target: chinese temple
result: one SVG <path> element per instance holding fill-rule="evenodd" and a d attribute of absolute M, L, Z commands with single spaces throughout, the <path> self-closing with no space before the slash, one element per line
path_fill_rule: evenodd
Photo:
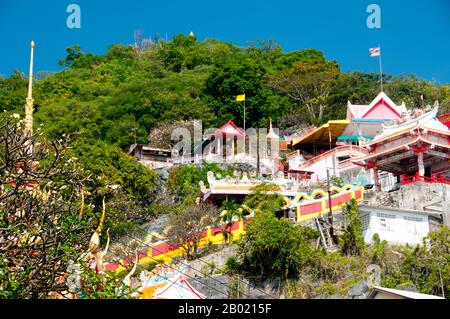
<path fill-rule="evenodd" d="M 438 120 L 444 124 L 445 126 L 450 127 L 450 113 L 445 113 L 447 114 L 443 114 L 438 117 Z"/>
<path fill-rule="evenodd" d="M 382 124 L 388 121 L 399 120 L 407 111 L 405 104 L 397 105 L 383 92 L 380 92 L 369 105 L 356 105 L 348 101 L 347 110 L 347 119 L 349 123 L 343 133 L 337 140 L 340 141 L 353 141 L 357 138 L 362 137 L 365 139 L 370 139 L 377 135 L 382 133 Z"/>
<path fill-rule="evenodd" d="M 368 149 L 369 154 L 353 159 L 353 163 L 373 170 L 375 181 L 378 185 L 378 171 L 390 172 L 396 176 L 402 176 L 403 181 L 415 175 L 422 177 L 435 178 L 448 178 L 450 167 L 449 163 L 450 159 L 450 133 L 448 127 L 446 126 L 436 118 L 439 106 L 436 104 L 432 110 L 426 113 L 420 109 L 414 111 L 412 115 L 408 114 L 401 119 L 396 121 L 390 125 L 384 124 L 382 133 L 376 136 L 372 141 L 360 144 L 361 146 Z"/>
<path fill-rule="evenodd" d="M 405 104 L 396 105 L 384 92 L 380 92 L 370 104 L 366 105 L 353 104 L 348 100 L 346 120 L 331 120 L 317 128 L 312 128 L 292 141 L 292 148 L 295 150 L 287 155 L 289 170 L 301 170 L 314 172 L 312 179 L 317 180 L 326 179 L 327 168 L 332 175 L 342 177 L 346 183 L 351 183 L 358 179 L 364 180 L 364 185 L 373 182 L 373 176 L 353 162 L 353 158 L 360 158 L 369 154 L 368 149 L 362 147 L 360 143 L 369 142 L 376 136 L 382 133 L 384 123 L 400 120 L 407 112 Z M 381 174 L 383 189 L 387 190 L 396 182 L 391 173 L 385 172 Z"/>

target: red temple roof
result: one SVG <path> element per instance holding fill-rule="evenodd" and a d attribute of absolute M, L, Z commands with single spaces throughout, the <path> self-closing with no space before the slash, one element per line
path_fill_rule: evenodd
<path fill-rule="evenodd" d="M 243 137 L 243 130 L 236 125 L 232 120 L 229 120 L 219 128 L 215 130 L 212 134 L 213 135 L 217 135 L 222 134 L 230 136 L 236 136 Z"/>
<path fill-rule="evenodd" d="M 396 105 L 384 92 L 380 92 L 376 98 L 368 105 L 355 105 L 348 101 L 348 106 L 347 119 L 349 120 L 353 118 L 362 119 L 399 119 L 402 113 L 406 111 L 406 107 L 403 102 L 401 105 Z"/>

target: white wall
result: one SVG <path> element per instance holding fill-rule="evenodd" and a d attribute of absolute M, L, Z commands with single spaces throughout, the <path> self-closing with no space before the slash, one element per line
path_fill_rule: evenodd
<path fill-rule="evenodd" d="M 289 169 L 294 170 L 298 170 L 300 166 L 304 161 L 303 157 L 301 156 L 296 156 L 289 159 L 288 158 L 288 163 Z"/>
<path fill-rule="evenodd" d="M 328 168 L 330 172 L 330 176 L 339 176 L 339 170 L 337 166 L 338 164 L 336 159 L 336 174 L 334 174 L 333 169 L 333 164 L 334 156 L 327 156 L 329 157 L 322 158 L 322 159 L 307 167 L 302 167 L 302 169 L 315 172 L 315 173 L 321 181 L 322 180 L 327 178 L 327 168 Z"/>
<path fill-rule="evenodd" d="M 391 190 L 397 181 L 397 177 L 392 174 L 393 173 L 379 172 L 379 181 L 381 185 L 381 190 L 383 191 L 387 191 Z"/>
<path fill-rule="evenodd" d="M 385 240 L 390 244 L 407 244 L 414 245 L 422 243 L 422 239 L 428 235 L 429 231 L 429 223 L 428 216 L 424 214 L 419 214 L 394 211 L 386 209 L 378 209 L 361 208 L 361 217 L 363 224 L 365 243 L 371 243 L 373 234 L 378 233 L 381 240 Z"/>

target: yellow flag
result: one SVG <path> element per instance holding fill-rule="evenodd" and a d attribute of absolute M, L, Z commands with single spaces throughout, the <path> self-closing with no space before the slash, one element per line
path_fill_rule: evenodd
<path fill-rule="evenodd" d="M 236 100 L 237 101 L 245 101 L 245 94 L 240 94 L 242 95 L 237 95 Z"/>

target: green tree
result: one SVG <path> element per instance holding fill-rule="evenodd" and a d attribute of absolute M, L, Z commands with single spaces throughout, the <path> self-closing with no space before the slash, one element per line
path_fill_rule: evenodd
<path fill-rule="evenodd" d="M 268 214 L 258 215 L 251 221 L 247 225 L 246 233 L 238 243 L 238 251 L 237 255 L 241 265 L 247 271 L 253 274 L 267 275 L 298 276 L 299 269 L 314 258 L 315 251 L 310 244 L 311 239 L 317 238 L 317 233 L 308 228 L 303 227 L 299 225 L 294 225 L 284 218 L 278 219 Z"/>
<path fill-rule="evenodd" d="M 269 183 L 262 183 L 253 188 L 251 193 L 245 198 L 244 205 L 248 207 L 253 211 L 257 213 L 268 213 L 273 215 L 275 211 L 285 205 L 285 200 L 283 196 L 276 193 L 280 190 L 278 185 Z"/>
<path fill-rule="evenodd" d="M 297 61 L 293 63 L 291 67 L 283 69 L 268 79 L 268 84 L 272 87 L 287 95 L 292 99 L 298 103 L 299 107 L 304 107 L 309 117 L 310 123 L 320 123 L 323 119 L 324 111 L 328 105 L 327 101 L 328 97 L 332 91 L 333 84 L 339 74 L 339 65 L 334 61 L 327 61 L 323 55 L 320 57 L 315 57 L 310 59 Z"/>
<path fill-rule="evenodd" d="M 136 225 L 149 221 L 153 216 L 149 208 L 155 197 L 155 191 L 158 180 L 157 174 L 144 166 L 115 146 L 97 140 L 80 138 L 73 143 L 72 155 L 77 158 L 89 178 L 85 184 L 86 200 L 95 207 L 101 207 L 102 200 L 105 196 L 109 207 L 109 217 L 106 222 L 106 227 L 111 227 L 111 234 L 113 238 L 136 228 Z"/>
<path fill-rule="evenodd" d="M 1 111 L 12 111 L 23 114 L 24 97 L 26 97 L 27 87 L 27 78 L 21 73 L 16 69 L 11 76 L 7 78 L 0 77 L 0 101 Z"/>
<path fill-rule="evenodd" d="M 208 186 L 207 177 L 208 170 L 215 174 L 219 174 L 224 177 L 232 175 L 232 169 L 222 169 L 215 163 L 211 163 L 203 162 L 201 166 L 197 165 L 179 165 L 171 167 L 169 171 L 168 188 L 172 194 L 176 195 L 179 202 L 186 204 L 193 204 L 199 195 L 199 182 L 202 181 Z"/>
<path fill-rule="evenodd" d="M 0 121 L 0 293 L 1 298 L 47 298 L 49 293 L 67 290 L 67 268 L 70 262 L 78 262 L 83 252 L 87 251 L 90 236 L 93 231 L 93 215 L 91 210 L 80 214 L 80 191 L 84 182 L 84 176 L 75 159 L 71 158 L 67 150 L 68 139 L 53 143 L 39 138 L 39 130 L 33 138 L 23 134 L 17 119 L 1 116 Z M 24 148 L 35 142 L 32 153 Z"/>
<path fill-rule="evenodd" d="M 268 118 L 270 117 L 275 121 L 281 116 L 283 107 L 282 103 L 284 100 L 277 98 L 277 94 L 270 88 L 265 85 L 264 78 L 268 71 L 266 62 L 251 56 L 246 57 L 243 53 L 226 59 L 219 60 L 214 64 L 214 68 L 205 82 L 202 93 L 202 97 L 217 116 L 218 120 L 217 125 L 223 124 L 226 120 L 232 119 L 238 125 L 242 127 L 244 112 L 242 103 L 235 101 L 237 95 L 244 93 L 246 94 L 246 126 L 248 127 L 268 124 Z"/>
<path fill-rule="evenodd" d="M 196 255 L 199 243 L 203 233 L 206 229 L 207 226 L 214 226 L 216 219 L 217 221 L 216 213 L 217 215 L 216 208 L 211 204 L 202 202 L 202 203 L 185 206 L 176 211 L 169 216 L 168 228 L 168 236 L 173 244 L 179 246 L 184 252 L 187 259 L 191 259 Z"/>
<path fill-rule="evenodd" d="M 72 45 L 74 46 L 70 46 L 65 49 L 67 54 L 66 58 L 59 61 L 58 64 L 62 66 L 71 66 L 74 61 L 82 56 L 81 47 L 78 45 Z"/>
<path fill-rule="evenodd" d="M 243 213 L 239 206 L 236 202 L 226 200 L 222 205 L 221 209 L 220 220 L 221 222 L 225 223 L 226 226 L 223 232 L 224 237 L 226 242 L 230 243 L 232 238 L 231 239 L 232 234 L 231 230 L 233 223 L 243 219 Z"/>
<path fill-rule="evenodd" d="M 353 199 L 347 203 L 347 205 L 343 208 L 343 212 L 347 222 L 347 226 L 343 229 L 343 233 L 339 239 L 340 249 L 343 255 L 360 255 L 363 251 L 365 247 L 364 239 L 363 234 L 363 228 L 361 220 L 359 215 L 359 211 L 356 200 Z"/>

